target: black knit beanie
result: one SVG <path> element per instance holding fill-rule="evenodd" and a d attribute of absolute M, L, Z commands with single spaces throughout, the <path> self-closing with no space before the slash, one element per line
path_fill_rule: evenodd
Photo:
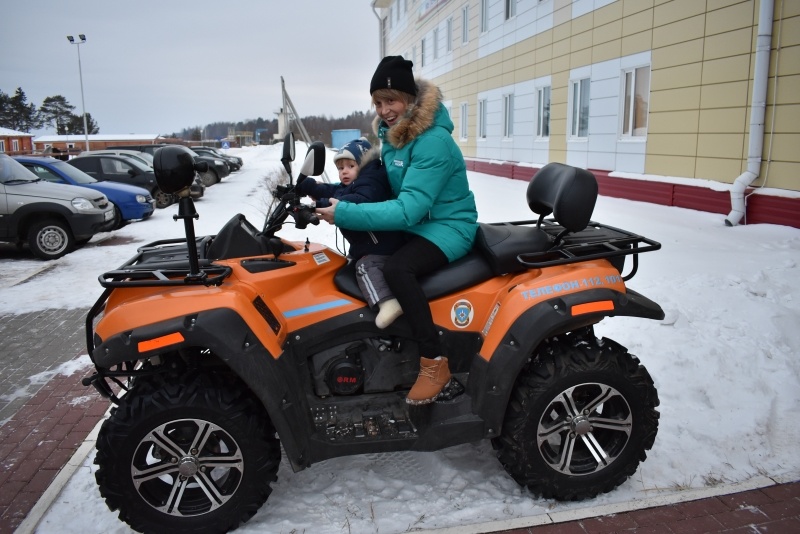
<path fill-rule="evenodd" d="M 413 66 L 413 62 L 405 59 L 401 56 L 387 56 L 382 59 L 377 68 L 372 78 L 370 86 L 370 95 L 379 89 L 392 89 L 401 91 L 416 96 L 417 92 L 416 88 L 416 84 L 412 70 Z"/>

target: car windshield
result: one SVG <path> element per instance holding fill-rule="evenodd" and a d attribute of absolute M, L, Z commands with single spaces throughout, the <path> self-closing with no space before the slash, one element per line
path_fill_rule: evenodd
<path fill-rule="evenodd" d="M 34 182 L 40 180 L 37 176 L 18 162 L 4 154 L 0 154 L 0 183 L 25 182 Z"/>
<path fill-rule="evenodd" d="M 90 184 L 97 183 L 96 179 L 77 168 L 63 161 L 57 161 L 52 163 L 53 167 L 79 184 Z"/>

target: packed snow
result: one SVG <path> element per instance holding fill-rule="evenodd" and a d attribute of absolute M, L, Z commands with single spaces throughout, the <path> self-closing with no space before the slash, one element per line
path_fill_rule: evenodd
<path fill-rule="evenodd" d="M 661 420 L 656 443 L 633 477 L 614 491 L 587 502 L 563 503 L 533 497 L 506 474 L 486 440 L 437 452 L 373 454 L 327 460 L 295 474 L 284 460 L 269 500 L 238 532 L 309 533 L 396 533 L 452 527 L 465 530 L 491 521 L 529 518 L 529 525 L 545 514 L 627 503 L 764 478 L 779 481 L 800 480 L 800 427 L 796 424 L 800 411 L 800 275 L 800 230 L 776 225 L 725 226 L 720 215 L 600 196 L 592 219 L 661 241 L 663 249 L 640 256 L 639 272 L 627 285 L 662 305 L 667 316 L 662 322 L 628 317 L 607 319 L 596 327 L 597 334 L 616 340 L 638 356 L 653 377 L 659 392 Z M 173 220 L 177 205 L 114 232 L 96 236 L 87 246 L 47 265 L 24 254 L 0 255 L 0 313 L 22 313 L 47 308 L 89 307 L 102 292 L 96 276 L 121 264 L 146 242 L 182 236 L 182 223 Z M 244 168 L 208 190 L 197 204 L 196 234 L 214 234 L 234 214 L 242 212 L 259 227 L 271 201 L 265 181 L 281 177 L 280 145 L 230 150 L 244 159 Z M 45 514 L 36 531 L 40 533 L 130 532 L 103 503 L 95 483 L 92 453 L 76 471 Z M 531 219 L 524 197 L 527 183 L 470 172 L 469 177 L 482 222 Z M 299 231 L 287 224 L 281 235 L 293 239 L 308 239 L 336 247 L 337 233 L 324 223 Z M 331 163 L 327 174 L 337 176 Z"/>

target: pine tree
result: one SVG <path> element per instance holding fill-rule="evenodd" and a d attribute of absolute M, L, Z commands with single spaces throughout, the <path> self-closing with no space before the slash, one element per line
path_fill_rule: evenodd
<path fill-rule="evenodd" d="M 71 105 L 62 95 L 52 96 L 46 97 L 39 109 L 39 114 L 43 126 L 54 126 L 57 135 L 62 135 L 66 134 L 67 125 L 73 115 L 76 106 Z"/>

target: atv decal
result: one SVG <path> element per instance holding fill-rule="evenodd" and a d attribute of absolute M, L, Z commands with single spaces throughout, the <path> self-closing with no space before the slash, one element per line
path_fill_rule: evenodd
<path fill-rule="evenodd" d="M 482 331 L 483 337 L 487 336 L 495 318 L 500 308 L 500 303 L 497 303 L 494 307 Z"/>
<path fill-rule="evenodd" d="M 313 313 L 349 305 L 351 301 L 344 299 L 337 300 L 292 310 L 288 310 L 283 314 L 287 318 L 291 318 Z"/>
<path fill-rule="evenodd" d="M 330 260 L 325 253 L 321 252 L 313 255 L 314 260 L 317 265 L 321 265 L 330 261 Z"/>
<path fill-rule="evenodd" d="M 454 325 L 458 328 L 466 328 L 471 323 L 474 316 L 474 310 L 472 304 L 466 300 L 458 300 L 453 306 L 451 313 L 451 319 Z"/>

